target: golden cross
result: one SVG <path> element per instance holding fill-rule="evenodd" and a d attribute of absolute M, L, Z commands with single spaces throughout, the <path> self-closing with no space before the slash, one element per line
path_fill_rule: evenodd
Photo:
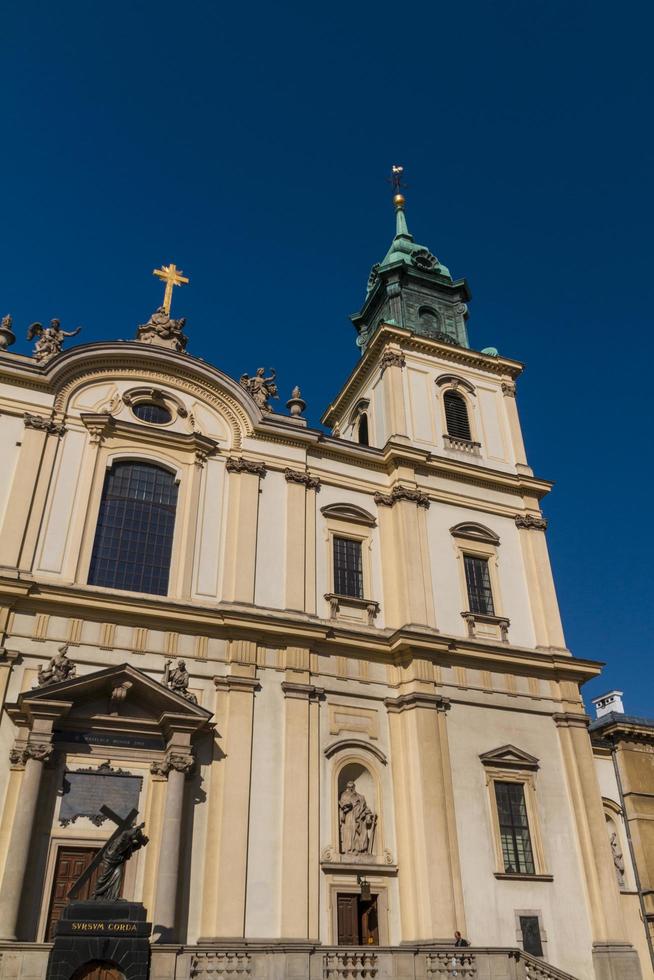
<path fill-rule="evenodd" d="M 172 264 L 153 270 L 153 274 L 166 283 L 163 306 L 166 313 L 170 314 L 173 287 L 189 283 L 189 279 L 182 274 L 182 270 L 177 269 L 176 264 Z"/>

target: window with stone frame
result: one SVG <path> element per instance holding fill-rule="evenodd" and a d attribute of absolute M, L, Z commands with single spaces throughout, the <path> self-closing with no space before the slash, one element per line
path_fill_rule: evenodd
<path fill-rule="evenodd" d="M 364 597 L 362 555 L 362 541 L 333 535 L 333 562 L 334 592 L 338 595 L 362 599 Z"/>
<path fill-rule="evenodd" d="M 89 584 L 129 591 L 163 595 L 168 594 L 168 588 L 178 491 L 177 481 L 174 474 L 163 468 L 149 463 L 126 461 L 115 463 L 106 475 L 100 507 L 88 579 Z"/>

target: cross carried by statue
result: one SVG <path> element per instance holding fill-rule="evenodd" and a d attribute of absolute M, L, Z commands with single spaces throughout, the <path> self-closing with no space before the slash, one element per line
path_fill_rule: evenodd
<path fill-rule="evenodd" d="M 92 900 L 114 900 L 119 898 L 124 874 L 124 866 L 134 852 L 147 844 L 149 839 L 142 831 L 144 824 L 134 825 L 134 820 L 138 812 L 134 807 L 124 819 L 117 814 L 107 805 L 103 805 L 99 811 L 118 825 L 115 831 L 83 873 L 71 887 L 66 898 L 70 900 L 75 898 L 84 883 L 89 880 L 96 868 L 100 869 L 97 881 L 91 897 Z"/>

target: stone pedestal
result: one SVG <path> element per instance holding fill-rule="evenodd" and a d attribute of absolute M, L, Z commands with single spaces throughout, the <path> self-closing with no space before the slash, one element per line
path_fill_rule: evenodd
<path fill-rule="evenodd" d="M 145 908 L 140 904 L 120 900 L 110 901 L 72 901 L 64 910 L 56 929 L 55 940 L 49 959 L 46 980 L 68 980 L 79 968 L 92 961 L 105 963 L 116 967 L 127 980 L 148 980 L 149 969 L 151 924 L 146 921 Z"/>

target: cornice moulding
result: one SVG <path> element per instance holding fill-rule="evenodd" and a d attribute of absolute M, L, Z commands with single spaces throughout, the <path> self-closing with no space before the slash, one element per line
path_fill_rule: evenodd
<path fill-rule="evenodd" d="M 604 663 L 583 659 L 578 659 L 564 653 L 543 651 L 508 645 L 495 641 L 453 636 L 407 626 L 396 630 L 352 625 L 302 614 L 295 615 L 272 609 L 223 602 L 213 607 L 149 596 L 102 593 L 96 588 L 33 582 L 28 599 L 33 608 L 59 615 L 71 615 L 134 621 L 134 617 L 148 627 L 177 632 L 200 630 L 207 635 L 224 639 L 255 638 L 260 644 L 293 640 L 295 645 L 308 645 L 315 649 L 354 651 L 358 654 L 386 660 L 404 652 L 426 657 L 439 664 L 441 658 L 493 670 L 495 666 L 505 672 L 537 671 L 542 676 L 573 680 L 582 683 L 599 675 Z M 8 578 L 0 578 L 0 593 L 17 602 L 28 598 L 24 584 Z"/>

